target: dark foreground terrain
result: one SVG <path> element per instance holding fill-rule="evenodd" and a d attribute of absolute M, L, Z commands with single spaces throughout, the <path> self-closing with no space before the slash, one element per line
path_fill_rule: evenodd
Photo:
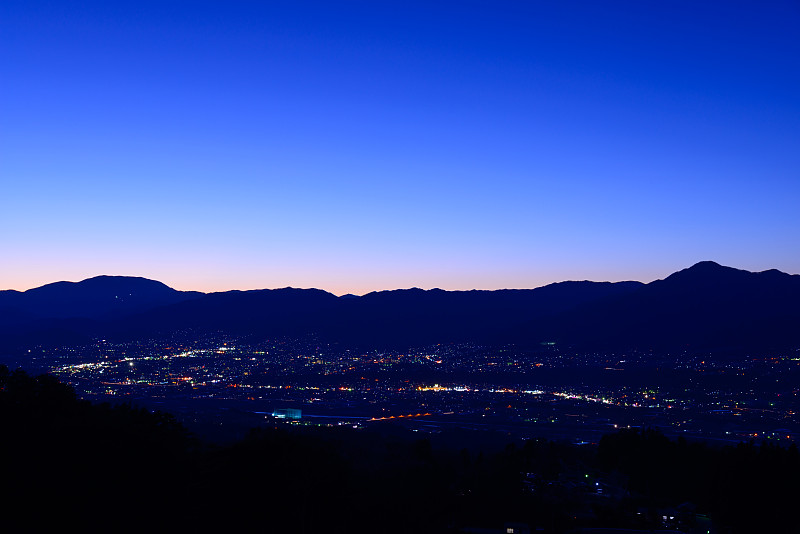
<path fill-rule="evenodd" d="M 88 531 L 193 530 L 287 532 L 443 532 L 505 532 L 508 524 L 518 524 L 548 532 L 565 532 L 585 528 L 671 529 L 686 532 L 795 532 L 794 505 L 799 497 L 800 457 L 796 447 L 747 444 L 718 448 L 682 440 L 672 441 L 655 431 L 631 429 L 605 436 L 596 447 L 571 445 L 540 439 L 501 447 L 471 443 L 468 434 L 462 436 L 463 447 L 447 447 L 391 424 L 364 430 L 277 426 L 253 431 L 245 440 L 226 446 L 206 444 L 191 436 L 172 416 L 124 405 L 94 404 L 78 399 L 74 391 L 50 375 L 32 376 L 0 366 L 0 423 L 2 430 L 3 486 L 13 491 L 3 502 L 3 517 L 9 531 L 78 528 Z"/>

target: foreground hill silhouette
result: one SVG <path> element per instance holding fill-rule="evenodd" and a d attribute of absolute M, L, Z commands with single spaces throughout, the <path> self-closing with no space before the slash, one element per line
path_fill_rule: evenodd
<path fill-rule="evenodd" d="M 687 526 L 694 525 L 694 510 L 710 514 L 722 533 L 794 531 L 800 458 L 796 447 L 744 444 L 715 448 L 681 439 L 675 442 L 652 430 L 628 430 L 604 437 L 597 448 L 572 446 L 540 439 L 492 450 L 478 449 L 461 435 L 456 450 L 388 425 L 357 431 L 348 428 L 287 430 L 269 427 L 254 430 L 244 441 L 219 447 L 193 439 L 169 414 L 154 413 L 127 405 L 91 404 L 76 397 L 74 391 L 51 376 L 32 377 L 0 365 L 0 457 L 3 463 L 3 526 L 6 531 L 38 531 L 131 532 L 172 530 L 208 532 L 235 531 L 359 533 L 364 532 L 459 532 L 462 527 L 501 527 L 505 521 L 520 522 L 558 534 L 578 527 L 657 528 L 663 509 L 683 516 Z M 596 480 L 606 488 L 602 498 L 593 497 Z"/>
<path fill-rule="evenodd" d="M 703 262 L 648 284 L 637 282 L 562 282 L 535 289 L 484 291 L 455 291 L 408 289 L 338 297 L 322 290 L 287 288 L 213 293 L 177 292 L 158 282 L 139 278 L 99 277 L 77 283 L 59 282 L 24 292 L 0 292 L 0 330 L 6 346 L 72 342 L 98 337 L 126 339 L 167 335 L 179 330 L 222 331 L 237 335 L 263 336 L 315 334 L 325 341 L 372 347 L 403 347 L 444 342 L 514 343 L 535 346 L 546 341 L 584 349 L 677 349 L 729 351 L 794 349 L 800 344 L 800 277 L 773 270 L 755 273 Z"/>

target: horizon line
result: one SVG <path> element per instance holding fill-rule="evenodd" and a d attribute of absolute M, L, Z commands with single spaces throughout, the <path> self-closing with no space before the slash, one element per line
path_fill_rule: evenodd
<path fill-rule="evenodd" d="M 649 281 L 628 279 L 613 281 L 609 280 L 569 279 L 550 282 L 533 287 L 520 287 L 468 288 L 444 289 L 440 287 L 421 287 L 417 285 L 406 287 L 387 288 L 367 291 L 362 293 L 347 291 L 341 293 L 319 287 L 304 287 L 292 285 L 273 287 L 259 287 L 243 289 L 239 288 L 205 291 L 194 289 L 179 289 L 167 283 L 157 279 L 139 275 L 105 274 L 100 274 L 76 280 L 60 280 L 46 283 L 25 289 L 5 288 L 0 291 L 13 291 L 21 293 L 51 285 L 63 283 L 76 284 L 99 278 L 134 278 L 158 282 L 174 290 L 184 292 L 197 292 L 205 294 L 223 293 L 237 291 L 241 292 L 285 289 L 314 290 L 323 291 L 338 297 L 350 295 L 357 296 L 364 296 L 372 293 L 413 290 L 432 291 L 436 290 L 451 292 L 491 291 L 533 290 L 556 284 L 573 282 L 578 283 L 582 282 L 601 283 L 620 283 L 633 282 L 645 284 L 664 279 L 675 273 L 703 264 L 711 263 L 721 267 L 754 273 L 761 273 L 771 271 L 776 271 L 790 275 L 797 275 L 797 273 L 789 273 L 773 268 L 760 271 L 751 271 L 721 264 L 712 260 L 703 260 L 668 274 L 662 278 L 656 278 Z"/>

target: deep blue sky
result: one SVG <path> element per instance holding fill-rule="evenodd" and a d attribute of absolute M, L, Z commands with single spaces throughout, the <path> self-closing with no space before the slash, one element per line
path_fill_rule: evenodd
<path fill-rule="evenodd" d="M 176 288 L 206 290 L 291 286 L 318 287 L 340 293 L 402 287 L 482 288 L 531 287 L 566 279 L 651 281 L 706 258 L 744 269 L 800 272 L 800 2 L 567 2 L 177 2 L 46 2 L 4 0 L 0 5 L 0 287 L 25 289 L 58 279 L 77 280 L 99 274 L 129 274 L 158 279 Z"/>

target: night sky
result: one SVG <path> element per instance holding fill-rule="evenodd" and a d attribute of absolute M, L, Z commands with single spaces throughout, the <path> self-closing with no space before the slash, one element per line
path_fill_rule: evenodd
<path fill-rule="evenodd" d="M 339 294 L 417 286 L 449 289 L 531 287 L 567 279 L 652 281 L 704 259 L 751 270 L 800 271 L 800 3 L 724 1 L 532 2 L 187 2 L 50 2 L 3 0 L 0 9 L 0 287 L 18 289 L 103 274 L 146 276 L 180 289 L 211 290 L 314 286 Z"/>

